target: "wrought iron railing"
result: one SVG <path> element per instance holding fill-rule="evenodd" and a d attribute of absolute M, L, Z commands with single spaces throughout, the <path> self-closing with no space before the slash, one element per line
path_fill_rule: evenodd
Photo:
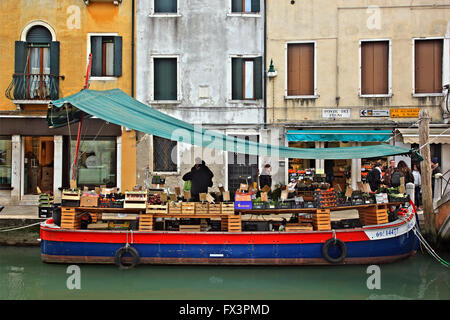
<path fill-rule="evenodd" d="M 49 74 L 13 74 L 13 78 L 5 93 L 6 97 L 11 100 L 55 100 L 59 98 L 59 80 L 60 76 Z"/>

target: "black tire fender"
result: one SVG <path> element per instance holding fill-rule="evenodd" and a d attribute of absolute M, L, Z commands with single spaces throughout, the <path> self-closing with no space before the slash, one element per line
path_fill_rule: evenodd
<path fill-rule="evenodd" d="M 324 259 L 331 263 L 338 263 L 342 262 L 345 258 L 347 254 L 347 248 L 344 242 L 341 240 L 337 238 L 329 238 L 324 244 L 322 248 L 322 255 Z M 329 250 L 331 246 L 336 246 L 340 247 L 341 251 L 341 255 L 338 257 L 334 258 L 329 255 Z"/>
<path fill-rule="evenodd" d="M 138 252 L 134 247 L 127 245 L 118 249 L 115 254 L 115 264 L 121 269 L 129 269 L 133 268 L 140 263 L 140 256 Z M 130 265 L 126 264 L 124 264 L 122 260 L 123 256 L 127 253 L 130 253 L 133 259 L 132 258 L 132 262 Z"/>

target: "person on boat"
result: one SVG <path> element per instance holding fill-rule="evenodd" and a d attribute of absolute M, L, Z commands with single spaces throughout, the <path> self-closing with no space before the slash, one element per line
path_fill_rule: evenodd
<path fill-rule="evenodd" d="M 272 186 L 271 167 L 272 166 L 268 163 L 266 164 L 265 164 L 260 175 L 260 188 L 262 188 L 266 185 L 270 187 Z"/>
<path fill-rule="evenodd" d="M 183 177 L 183 181 L 191 180 L 191 187 L 190 191 L 191 193 L 191 197 L 193 201 L 199 201 L 199 193 L 208 193 L 208 187 L 212 187 L 213 185 L 212 179 L 214 175 L 210 169 L 206 166 L 205 161 L 198 157 L 195 160 L 195 165 L 191 168 L 190 172 L 186 173 Z"/>
<path fill-rule="evenodd" d="M 379 188 L 381 184 L 382 180 L 382 170 L 381 168 L 382 164 L 381 160 L 379 160 L 375 163 L 375 167 L 368 173 L 367 180 L 371 189 L 372 192 L 376 192 Z"/>
<path fill-rule="evenodd" d="M 388 168 L 386 170 L 384 177 L 383 182 L 386 186 L 391 187 L 391 178 L 393 174 L 396 170 L 396 164 L 395 160 L 391 160 L 390 159 Z"/>
<path fill-rule="evenodd" d="M 404 179 L 405 187 L 407 183 L 414 183 L 414 177 L 410 169 L 406 163 L 407 162 L 401 161 L 400 160 L 397 167 Z"/>

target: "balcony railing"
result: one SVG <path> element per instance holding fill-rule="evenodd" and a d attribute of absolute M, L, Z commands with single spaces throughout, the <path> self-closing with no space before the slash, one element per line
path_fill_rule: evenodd
<path fill-rule="evenodd" d="M 48 74 L 13 74 L 13 78 L 5 93 L 6 97 L 11 100 L 55 100 L 59 98 L 59 76 Z"/>

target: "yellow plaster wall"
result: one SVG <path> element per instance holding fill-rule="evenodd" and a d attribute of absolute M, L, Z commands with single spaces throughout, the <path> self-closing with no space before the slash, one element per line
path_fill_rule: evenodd
<path fill-rule="evenodd" d="M 88 57 L 87 49 L 88 33 L 115 33 L 123 37 L 122 58 L 122 76 L 114 80 L 90 82 L 90 89 L 99 90 L 118 88 L 131 95 L 131 25 L 132 18 L 131 7 L 131 1 L 124 1 L 118 7 L 112 3 L 92 3 L 86 7 L 83 0 L 0 0 L 0 20 L 2 24 L 0 31 L 0 111 L 11 111 L 16 109 L 15 105 L 6 98 L 4 93 L 10 84 L 14 70 L 14 42 L 20 40 L 23 29 L 31 22 L 38 20 L 46 22 L 55 30 L 56 40 L 60 42 L 60 74 L 66 78 L 60 81 L 60 97 L 71 95 L 81 90 L 85 82 Z M 134 132 L 123 133 L 122 142 L 122 171 L 123 169 L 121 190 L 130 188 L 136 184 L 135 172 L 136 154 Z"/>

